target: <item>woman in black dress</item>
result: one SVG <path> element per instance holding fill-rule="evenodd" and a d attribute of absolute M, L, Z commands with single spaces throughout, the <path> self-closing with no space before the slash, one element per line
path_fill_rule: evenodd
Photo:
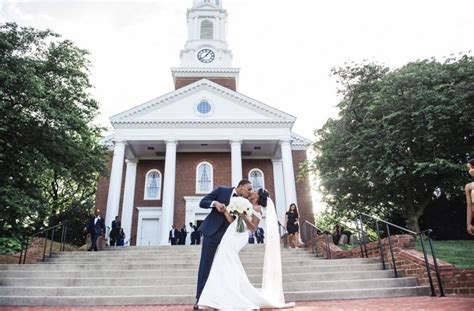
<path fill-rule="evenodd" d="M 290 204 L 289 209 L 286 213 L 285 221 L 286 227 L 287 232 L 288 230 L 288 244 L 290 248 L 298 248 L 299 232 L 299 217 L 297 208 L 295 203 L 291 203 L 293 204 Z"/>

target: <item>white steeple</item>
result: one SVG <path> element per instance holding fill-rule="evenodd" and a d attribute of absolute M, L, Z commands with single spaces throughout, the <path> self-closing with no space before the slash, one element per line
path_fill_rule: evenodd
<path fill-rule="evenodd" d="M 199 7 L 199 6 L 207 4 L 210 4 L 217 7 L 221 8 L 222 6 L 222 1 L 220 0 L 193 0 L 193 8 Z"/>
<path fill-rule="evenodd" d="M 235 91 L 237 88 L 237 83 L 240 69 L 236 68 L 232 68 L 232 53 L 228 46 L 226 39 L 226 34 L 227 12 L 222 7 L 222 0 L 193 0 L 193 7 L 187 10 L 187 17 L 188 37 L 184 48 L 180 53 L 180 58 L 181 62 L 180 67 L 172 68 L 171 69 L 176 90 L 177 89 L 204 78 L 224 86 Z"/>
<path fill-rule="evenodd" d="M 193 0 L 193 7 L 187 11 L 187 16 L 188 36 L 184 50 L 180 52 L 181 67 L 194 68 L 228 68 L 232 66 L 232 52 L 229 50 L 226 39 L 226 32 L 227 14 L 226 10 L 222 9 L 222 0 Z"/>

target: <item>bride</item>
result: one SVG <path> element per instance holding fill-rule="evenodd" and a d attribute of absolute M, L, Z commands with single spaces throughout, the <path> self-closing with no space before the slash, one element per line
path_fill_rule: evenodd
<path fill-rule="evenodd" d="M 280 238 L 274 205 L 267 191 L 259 188 L 258 192 L 253 192 L 249 198 L 253 206 L 253 214 L 250 218 L 244 214 L 240 214 L 247 230 L 240 232 L 236 231 L 237 221 L 226 210 L 224 213 L 229 225 L 222 239 L 213 261 L 209 276 L 198 302 L 199 307 L 209 307 L 224 310 L 247 310 L 265 308 L 284 308 L 293 307 L 294 303 L 285 303 L 283 293 L 281 269 Z M 243 267 L 238 254 L 248 241 L 248 230 L 255 231 L 262 217 L 261 207 L 267 207 L 266 232 L 266 238 L 262 284 L 262 289 L 257 289 L 251 284 Z"/>

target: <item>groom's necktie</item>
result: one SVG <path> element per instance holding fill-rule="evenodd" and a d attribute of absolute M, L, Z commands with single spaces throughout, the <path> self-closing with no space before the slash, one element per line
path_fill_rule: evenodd
<path fill-rule="evenodd" d="M 240 196 L 236 193 L 235 193 L 231 196 L 234 197 L 238 197 Z"/>

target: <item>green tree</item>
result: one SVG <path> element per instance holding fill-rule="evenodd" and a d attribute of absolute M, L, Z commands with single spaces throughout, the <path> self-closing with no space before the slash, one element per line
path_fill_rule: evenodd
<path fill-rule="evenodd" d="M 61 220 L 61 215 L 78 214 L 91 210 L 94 203 L 96 184 L 99 174 L 105 173 L 104 158 L 104 149 L 97 143 L 102 129 L 91 123 L 98 112 L 98 103 L 90 96 L 89 65 L 86 51 L 78 48 L 71 41 L 61 40 L 60 36 L 49 30 L 43 31 L 19 26 L 13 23 L 0 25 L 0 208 L 1 236 L 16 236 L 29 233 Z"/>
<path fill-rule="evenodd" d="M 462 187 L 466 180 L 463 174 L 465 154 L 473 154 L 474 102 L 474 62 L 472 56 L 463 56 L 459 58 L 450 58 L 442 62 L 432 59 L 413 62 L 395 70 L 373 63 L 353 64 L 333 69 L 333 73 L 338 79 L 342 100 L 338 106 L 340 110 L 338 119 L 329 119 L 322 129 L 316 132 L 317 140 L 313 147 L 317 156 L 306 168 L 315 172 L 320 178 L 325 201 L 341 214 L 353 217 L 360 211 L 384 217 L 396 214 L 402 214 L 410 229 L 419 230 L 419 219 L 426 207 L 436 199 L 440 191 L 447 196 L 463 196 Z"/>

